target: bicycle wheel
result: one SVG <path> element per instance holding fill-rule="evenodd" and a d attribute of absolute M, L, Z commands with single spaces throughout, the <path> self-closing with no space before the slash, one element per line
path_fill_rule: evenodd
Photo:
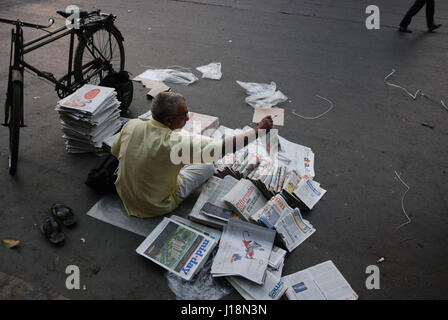
<path fill-rule="evenodd" d="M 10 108 L 9 117 L 9 121 L 8 123 L 10 136 L 9 145 L 9 171 L 10 175 L 15 175 L 17 168 L 18 157 L 19 149 L 19 143 L 20 127 L 23 109 L 23 91 L 21 83 L 12 83 L 12 98 Z"/>
<path fill-rule="evenodd" d="M 74 65 L 74 74 L 76 82 L 85 81 L 91 84 L 98 85 L 104 77 L 112 71 L 118 72 L 124 70 L 125 58 L 124 48 L 122 38 L 118 30 L 113 27 L 102 27 L 89 34 L 87 38 L 81 38 L 75 54 Z"/>

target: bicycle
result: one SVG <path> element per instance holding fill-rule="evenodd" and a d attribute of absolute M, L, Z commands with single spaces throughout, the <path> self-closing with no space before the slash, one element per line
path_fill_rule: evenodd
<path fill-rule="evenodd" d="M 72 12 L 56 11 L 63 17 L 77 24 L 75 28 L 65 25 L 53 31 L 46 30 L 54 24 L 54 19 L 50 18 L 47 25 L 34 24 L 17 20 L 11 20 L 0 18 L 0 23 L 11 24 L 15 26 L 11 31 L 11 44 L 8 81 L 5 106 L 5 119 L 3 126 L 9 127 L 9 175 L 16 175 L 19 152 L 19 144 L 20 128 L 25 127 L 23 107 L 24 96 L 23 87 L 24 80 L 23 75 L 25 69 L 53 83 L 57 94 L 61 99 L 71 94 L 87 83 L 98 84 L 110 73 L 124 71 L 125 57 L 123 42 L 124 38 L 114 23 L 116 16 L 104 13 L 99 10 L 88 12 L 79 8 L 75 16 Z M 70 43 L 67 74 L 58 80 L 52 73 L 41 70 L 24 61 L 24 56 L 28 53 L 70 35 Z M 27 27 L 44 30 L 47 34 L 25 42 L 23 38 L 23 27 Z M 75 35 L 78 42 L 75 52 L 74 47 Z"/>

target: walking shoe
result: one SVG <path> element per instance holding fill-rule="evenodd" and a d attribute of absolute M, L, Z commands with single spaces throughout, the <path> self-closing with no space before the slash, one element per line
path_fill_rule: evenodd
<path fill-rule="evenodd" d="M 441 27 L 443 25 L 439 24 L 435 24 L 437 25 L 434 25 L 428 28 L 428 32 L 435 32 L 433 31 Z"/>
<path fill-rule="evenodd" d="M 411 33 L 413 32 L 406 27 L 402 27 L 400 26 L 398 30 L 400 32 L 407 33 Z"/>

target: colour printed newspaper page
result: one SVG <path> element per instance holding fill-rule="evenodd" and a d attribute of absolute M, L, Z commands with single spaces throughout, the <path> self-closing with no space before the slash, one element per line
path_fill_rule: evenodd
<path fill-rule="evenodd" d="M 202 232 L 203 234 L 212 238 L 217 242 L 219 242 L 222 232 L 214 228 L 213 228 L 197 223 L 176 215 L 173 215 L 169 217 L 169 218 L 180 223 L 185 225 L 199 232 Z"/>
<path fill-rule="evenodd" d="M 108 99 L 111 99 L 111 96 L 116 95 L 115 89 L 111 88 L 86 84 L 75 92 L 67 97 L 59 101 L 58 104 L 61 108 L 72 109 L 81 112 L 85 113 L 92 114 L 99 112 L 106 103 Z"/>
<path fill-rule="evenodd" d="M 214 259 L 211 271 L 212 276 L 240 276 L 258 284 L 263 284 L 275 236 L 275 231 L 250 223 L 233 219 L 230 219 L 228 223 L 224 228 L 219 247 Z"/>
<path fill-rule="evenodd" d="M 320 264 L 281 278 L 288 288 L 286 292 L 288 299 L 293 300 L 357 300 L 358 296 L 331 260 L 329 260 Z"/>
<path fill-rule="evenodd" d="M 229 175 L 223 178 L 220 182 L 219 187 L 215 188 L 214 192 L 210 196 L 206 203 L 205 203 L 201 209 L 202 213 L 211 217 L 222 220 L 227 222 L 231 217 L 236 218 L 236 215 L 233 211 L 222 199 L 233 187 L 237 184 L 238 180 Z"/>
<path fill-rule="evenodd" d="M 184 225 L 169 218 L 164 218 L 162 221 L 140 245 L 136 250 L 137 253 L 147 258 L 175 274 L 186 280 L 190 280 L 194 275 L 202 266 L 217 243 L 213 238 Z"/>
<path fill-rule="evenodd" d="M 250 281 L 240 277 L 225 277 L 232 285 L 241 295 L 244 299 L 249 300 L 279 300 L 283 295 L 286 292 L 287 288 L 283 281 L 278 277 L 274 276 L 270 271 L 266 271 L 266 278 L 264 284 L 258 285 Z"/>
<path fill-rule="evenodd" d="M 250 181 L 246 179 L 242 179 L 221 199 L 228 204 L 248 221 L 250 220 L 251 216 L 267 204 L 267 200 L 254 184 Z"/>
<path fill-rule="evenodd" d="M 274 227 L 279 235 L 281 240 L 285 245 L 288 251 L 291 252 L 292 251 L 314 233 L 316 230 L 310 223 L 310 222 L 302 218 L 300 211 L 297 207 L 292 210 L 288 210 L 287 212 L 280 216 Z"/>

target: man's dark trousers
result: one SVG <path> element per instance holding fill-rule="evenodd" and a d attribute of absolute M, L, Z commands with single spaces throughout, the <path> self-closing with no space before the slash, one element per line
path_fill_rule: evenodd
<path fill-rule="evenodd" d="M 416 0 L 416 1 L 413 6 L 409 9 L 407 13 L 403 19 L 400 24 L 400 27 L 407 28 L 411 22 L 412 19 L 423 7 L 426 3 L 426 14 L 427 24 L 428 28 L 434 26 L 434 15 L 435 7 L 434 0 Z"/>

